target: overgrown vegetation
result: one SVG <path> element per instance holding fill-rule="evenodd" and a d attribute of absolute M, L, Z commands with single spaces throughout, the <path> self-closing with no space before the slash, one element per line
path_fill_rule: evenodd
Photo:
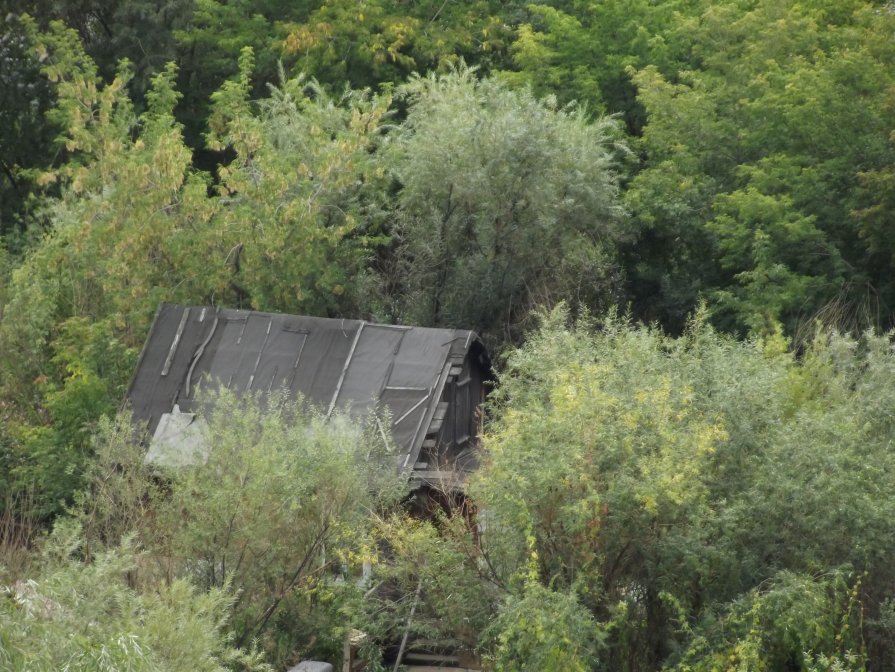
<path fill-rule="evenodd" d="M 85 476 L 86 486 L 68 512 L 56 521 L 52 535 L 38 545 L 44 550 L 31 564 L 8 573 L 3 627 L 0 651 L 19 669 L 57 669 L 69 660 L 79 669 L 266 669 L 265 659 L 280 666 L 304 654 L 333 658 L 341 655 L 343 639 L 367 587 L 358 583 L 361 564 L 375 556 L 375 518 L 391 510 L 407 488 L 395 472 L 390 450 L 378 430 L 371 432 L 336 414 L 328 422 L 299 402 L 278 396 L 242 399 L 224 391 L 205 400 L 215 409 L 204 420 L 207 461 L 187 467 L 167 467 L 147 463 L 128 416 L 102 421 L 94 437 L 96 456 Z M 99 659 L 112 661 L 103 668 Z"/>
<path fill-rule="evenodd" d="M 894 666 L 892 442 L 895 290 L 891 247 L 895 14 L 889 2 L 862 0 L 736 0 L 489 2 L 128 0 L 63 2 L 0 2 L 0 490 L 0 667 L 20 669 L 269 669 L 312 655 L 337 661 L 349 627 L 369 633 L 363 652 L 373 670 L 405 632 L 476 654 L 492 669 L 735 670 L 883 670 Z M 176 471 L 147 466 L 120 404 L 154 311 L 161 300 L 477 329 L 500 361 L 480 471 L 468 489 L 477 529 L 460 516 L 413 521 L 400 511 L 403 486 L 385 465 L 388 446 L 344 418 L 326 423 L 311 410 L 284 399 L 218 399 L 208 421 L 212 450 L 205 465 Z"/>
<path fill-rule="evenodd" d="M 489 459 L 472 490 L 487 513 L 486 549 L 492 566 L 517 599 L 526 600 L 532 584 L 575 600 L 595 622 L 599 652 L 583 651 L 579 665 L 626 670 L 659 669 L 815 669 L 821 655 L 837 658 L 850 669 L 880 669 L 890 655 L 881 626 L 888 608 L 891 500 L 885 496 L 891 470 L 890 377 L 895 355 L 888 338 L 868 335 L 859 341 L 821 331 L 799 361 L 778 337 L 740 342 L 716 333 L 699 313 L 680 338 L 670 338 L 654 328 L 636 327 L 614 316 L 568 328 L 562 311 L 550 315 L 543 329 L 509 359 L 497 391 L 497 417 L 485 442 Z M 528 641 L 520 641 L 515 656 L 526 655 Z"/>

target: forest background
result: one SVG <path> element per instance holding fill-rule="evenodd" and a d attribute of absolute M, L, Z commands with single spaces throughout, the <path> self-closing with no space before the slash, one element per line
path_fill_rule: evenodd
<path fill-rule="evenodd" d="M 0 487 L 4 495 L 0 663 L 15 669 L 208 669 L 280 666 L 304 656 L 336 657 L 349 624 L 371 634 L 366 655 L 375 667 L 410 619 L 418 637 L 473 650 L 495 669 L 864 670 L 894 665 L 892 389 L 895 265 L 895 9 L 887 2 L 809 0 L 521 2 L 204 0 L 0 1 Z M 150 474 L 139 459 L 118 406 L 160 300 L 476 329 L 499 358 L 481 471 L 470 485 L 471 498 L 488 513 L 482 538 L 446 519 L 433 526 L 401 517 L 401 483 L 361 465 L 376 437 L 319 423 L 312 412 L 280 401 L 273 411 L 224 397 L 214 431 L 216 460 L 190 474 Z M 366 560 L 399 599 L 384 600 L 346 579 Z"/>

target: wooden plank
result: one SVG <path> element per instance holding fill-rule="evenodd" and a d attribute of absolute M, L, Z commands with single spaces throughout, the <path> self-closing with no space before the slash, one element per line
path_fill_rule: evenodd
<path fill-rule="evenodd" d="M 440 663 L 457 663 L 459 658 L 455 655 L 453 655 L 430 653 L 422 653 L 414 651 L 410 651 L 405 654 L 405 659 L 409 661 L 412 660 L 414 661 Z"/>
<path fill-rule="evenodd" d="M 411 483 L 416 485 L 427 483 L 437 487 L 445 487 L 453 489 L 462 489 L 465 481 L 466 473 L 461 471 L 446 471 L 422 469 L 418 470 L 415 469 L 410 473 Z"/>
<path fill-rule="evenodd" d="M 463 479 L 467 474 L 467 472 L 459 470 L 443 470 L 415 469 L 411 475 L 416 478 L 443 479 Z"/>
<path fill-rule="evenodd" d="M 408 454 L 403 466 L 406 467 L 409 463 L 414 462 L 419 458 L 419 454 L 422 448 L 422 443 L 426 435 L 429 431 L 424 432 L 422 436 L 419 435 L 423 427 L 428 425 L 431 421 L 435 408 L 435 404 L 430 404 L 427 413 L 421 417 L 420 421 L 413 438 L 411 451 Z M 447 379 L 450 365 L 447 361 L 447 356 L 445 356 L 445 362 L 443 366 L 442 372 L 435 387 L 433 397 L 437 400 L 442 396 Z"/>
<path fill-rule="evenodd" d="M 437 434 L 440 430 L 448 410 L 449 402 L 443 401 L 437 403 L 433 417 L 426 433 L 428 435 Z"/>
<path fill-rule="evenodd" d="M 405 665 L 404 668 L 407 672 L 479 672 L 479 670 L 475 668 L 452 667 L 425 665 Z"/>
<path fill-rule="evenodd" d="M 348 370 L 359 340 L 366 323 L 362 320 L 355 334 L 354 339 L 344 365 L 333 396 L 326 414 L 327 419 L 330 417 L 334 409 Z"/>
<path fill-rule="evenodd" d="M 171 364 L 175 355 L 183 333 L 186 324 L 190 314 L 190 308 L 185 308 L 169 350 L 161 372 L 161 376 L 167 376 L 169 372 Z"/>

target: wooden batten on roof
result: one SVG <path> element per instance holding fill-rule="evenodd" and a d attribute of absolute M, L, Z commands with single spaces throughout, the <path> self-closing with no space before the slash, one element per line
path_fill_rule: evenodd
<path fill-rule="evenodd" d="M 294 395 L 300 395 L 329 414 L 344 408 L 355 418 L 389 407 L 393 438 L 399 450 L 398 468 L 409 470 L 412 483 L 458 487 L 462 474 L 476 465 L 474 446 L 478 435 L 485 384 L 491 375 L 490 362 L 480 339 L 472 331 L 376 324 L 363 321 L 297 316 L 229 309 L 161 304 L 126 395 L 135 421 L 146 425 L 157 446 L 177 449 L 178 432 L 191 426 L 197 410 L 197 392 L 202 385 L 220 384 L 238 393 L 284 389 Z"/>

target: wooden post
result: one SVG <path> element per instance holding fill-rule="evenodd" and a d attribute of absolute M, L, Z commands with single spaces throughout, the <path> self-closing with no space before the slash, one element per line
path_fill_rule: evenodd
<path fill-rule="evenodd" d="M 342 672 L 356 672 L 364 668 L 365 664 L 356 660 L 358 650 L 366 638 L 366 633 L 353 629 L 347 633 L 343 649 L 343 657 Z"/>

